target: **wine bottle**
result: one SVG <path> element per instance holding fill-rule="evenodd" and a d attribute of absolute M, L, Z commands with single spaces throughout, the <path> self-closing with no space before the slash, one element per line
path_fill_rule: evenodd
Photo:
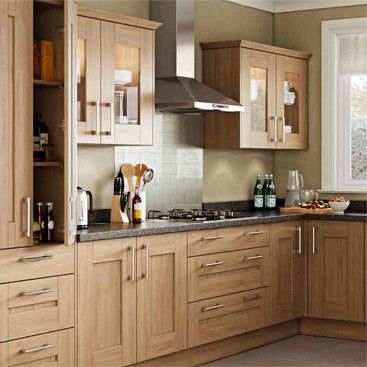
<path fill-rule="evenodd" d="M 261 182 L 261 177 L 258 173 L 254 189 L 254 207 L 256 210 L 263 209 L 264 205 L 263 190 L 263 186 Z"/>
<path fill-rule="evenodd" d="M 135 195 L 132 201 L 133 211 L 133 223 L 138 224 L 142 222 L 142 203 L 141 199 L 139 195 L 139 189 L 138 185 L 135 189 Z"/>
<path fill-rule="evenodd" d="M 268 174 L 265 174 L 264 182 L 263 185 L 262 189 L 263 201 L 263 208 L 266 209 L 266 201 L 265 199 L 267 187 L 269 182 L 269 178 Z"/>
<path fill-rule="evenodd" d="M 265 200 L 265 205 L 267 209 L 271 210 L 276 208 L 276 190 L 273 179 L 273 175 L 271 173 L 269 177 L 269 182 L 266 189 Z"/>

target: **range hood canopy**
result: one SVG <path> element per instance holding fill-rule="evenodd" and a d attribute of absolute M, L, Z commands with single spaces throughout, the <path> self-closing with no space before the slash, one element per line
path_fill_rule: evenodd
<path fill-rule="evenodd" d="M 227 112 L 240 112 L 244 111 L 244 107 L 237 102 L 217 91 L 205 85 L 194 79 L 195 46 L 194 41 L 194 0 L 155 0 L 150 2 L 150 16 L 152 20 L 164 23 L 156 32 L 156 50 L 156 110 L 160 111 L 177 112 L 199 112 L 205 110 L 215 110 Z"/>

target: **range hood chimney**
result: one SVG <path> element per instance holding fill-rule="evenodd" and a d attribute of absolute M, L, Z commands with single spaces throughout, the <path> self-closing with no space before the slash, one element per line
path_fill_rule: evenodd
<path fill-rule="evenodd" d="M 194 79 L 195 50 L 194 35 L 194 0 L 152 0 L 150 4 L 150 19 L 164 23 L 156 32 L 156 96 L 156 110 L 171 112 L 199 112 L 205 110 L 216 110 L 224 112 L 243 112 L 245 107 L 219 92 L 205 85 Z"/>

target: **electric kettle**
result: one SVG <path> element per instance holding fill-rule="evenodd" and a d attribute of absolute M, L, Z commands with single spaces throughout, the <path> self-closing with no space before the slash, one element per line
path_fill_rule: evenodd
<path fill-rule="evenodd" d="M 290 207 L 297 206 L 300 201 L 300 192 L 304 185 L 303 181 L 303 177 L 302 174 L 300 174 L 298 170 L 291 170 L 289 171 L 288 172 L 288 181 L 285 199 L 285 207 Z"/>
<path fill-rule="evenodd" d="M 77 187 L 77 206 L 76 210 L 77 214 L 77 229 L 84 229 L 88 228 L 88 197 L 89 195 L 90 205 L 90 210 L 94 209 L 93 208 L 93 200 L 92 193 L 81 188 L 82 187 Z"/>

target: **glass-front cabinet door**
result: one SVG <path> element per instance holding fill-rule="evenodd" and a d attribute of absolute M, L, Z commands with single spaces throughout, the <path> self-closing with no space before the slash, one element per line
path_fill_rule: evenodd
<path fill-rule="evenodd" d="M 277 120 L 276 124 L 277 128 L 277 148 L 284 149 L 307 149 L 307 97 L 307 61 L 302 59 L 277 55 Z"/>
<path fill-rule="evenodd" d="M 243 95 L 244 100 L 242 104 L 249 107 L 245 109 L 243 125 L 247 127 L 245 132 L 247 141 L 245 145 L 252 148 L 276 148 L 276 132 L 275 128 L 276 119 L 275 115 L 276 105 L 276 55 L 269 53 L 247 49 L 243 49 L 242 60 L 246 64 L 243 69 L 244 73 L 245 91 Z"/>

